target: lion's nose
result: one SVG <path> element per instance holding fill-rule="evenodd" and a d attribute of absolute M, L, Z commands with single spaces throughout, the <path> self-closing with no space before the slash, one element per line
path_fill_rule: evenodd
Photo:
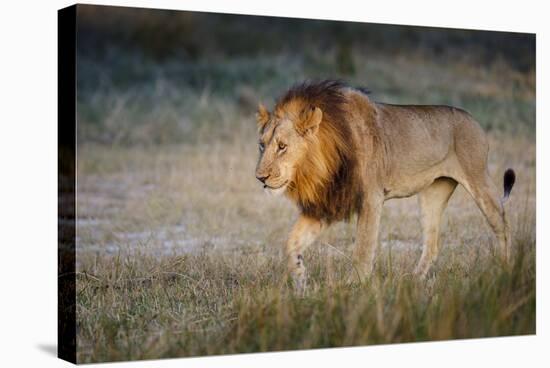
<path fill-rule="evenodd" d="M 265 183 L 265 182 L 270 175 L 266 175 L 264 176 L 260 175 L 256 175 L 256 178 L 263 183 Z"/>

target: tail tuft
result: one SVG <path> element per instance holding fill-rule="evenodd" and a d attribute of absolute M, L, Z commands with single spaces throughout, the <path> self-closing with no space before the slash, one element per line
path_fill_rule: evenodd
<path fill-rule="evenodd" d="M 503 181 L 504 191 L 503 202 L 507 200 L 511 192 L 511 191 L 516 179 L 515 171 L 509 168 L 505 171 Z"/>

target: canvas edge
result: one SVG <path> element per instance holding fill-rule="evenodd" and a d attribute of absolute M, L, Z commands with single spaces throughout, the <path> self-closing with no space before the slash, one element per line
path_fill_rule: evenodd
<path fill-rule="evenodd" d="M 76 347 L 76 275 L 75 271 L 76 249 L 76 28 L 77 6 L 73 5 L 68 7 L 58 10 L 58 136 L 58 278 L 58 358 L 77 364 Z"/>

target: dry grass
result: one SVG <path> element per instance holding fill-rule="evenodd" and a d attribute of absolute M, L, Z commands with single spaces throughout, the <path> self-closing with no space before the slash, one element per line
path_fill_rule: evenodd
<path fill-rule="evenodd" d="M 80 362 L 136 359 L 313 348 L 525 334 L 534 334 L 535 297 L 534 292 L 534 256 L 532 244 L 521 246 L 513 270 L 504 270 L 482 251 L 468 247 L 445 253 L 440 260 L 436 276 L 422 283 L 408 275 L 413 265 L 410 255 L 418 253 L 384 249 L 378 271 L 371 281 L 362 285 L 345 285 L 341 281 L 349 270 L 346 260 L 328 247 L 319 247 L 309 252 L 310 288 L 305 298 L 297 298 L 290 292 L 278 257 L 255 252 L 205 253 L 161 258 L 148 257 L 128 258 L 120 257 L 97 257 L 88 270 L 79 274 L 78 291 L 79 341 L 78 358 Z"/>

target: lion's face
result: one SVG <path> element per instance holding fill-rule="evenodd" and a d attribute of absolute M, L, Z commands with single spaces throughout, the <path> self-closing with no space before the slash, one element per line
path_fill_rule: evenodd
<path fill-rule="evenodd" d="M 261 105 L 258 112 L 258 123 L 260 127 L 259 150 L 260 155 L 256 169 L 256 176 L 264 185 L 265 189 L 274 194 L 282 194 L 294 180 L 296 169 L 306 154 L 308 147 L 308 141 L 314 135 L 322 117 L 322 113 L 320 109 L 312 107 L 308 107 L 307 111 L 296 114 L 280 114 L 283 116 L 271 116 Z"/>
<path fill-rule="evenodd" d="M 301 160 L 306 150 L 306 142 L 297 132 L 293 124 L 290 120 L 286 119 L 279 122 L 275 121 L 269 124 L 260 136 L 259 143 L 259 150 L 260 154 L 256 170 L 256 177 L 264 184 L 264 188 L 270 192 L 276 194 L 283 193 L 294 177 L 295 169 Z"/>

